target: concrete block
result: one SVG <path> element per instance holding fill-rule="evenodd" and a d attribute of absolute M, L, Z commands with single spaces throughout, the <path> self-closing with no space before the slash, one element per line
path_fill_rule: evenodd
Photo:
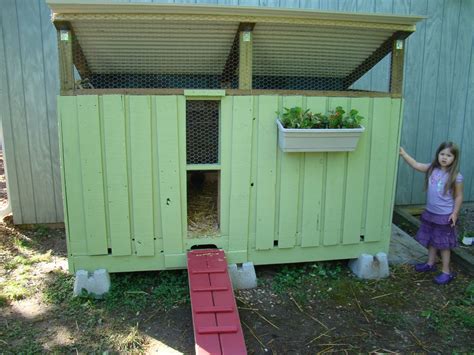
<path fill-rule="evenodd" d="M 367 254 L 361 254 L 358 259 L 353 259 L 349 261 L 349 266 L 353 273 L 360 278 L 365 279 L 376 279 L 385 278 L 389 276 L 388 258 L 385 253 L 380 252 L 374 256 Z"/>
<path fill-rule="evenodd" d="M 229 273 L 232 283 L 234 289 L 249 289 L 257 287 L 257 280 L 254 266 L 252 262 L 243 263 L 241 267 L 238 267 L 237 264 L 232 264 L 228 265 L 228 269 Z"/>
<path fill-rule="evenodd" d="M 93 295 L 98 298 L 100 298 L 106 293 L 110 290 L 110 285 L 111 285 L 109 273 L 104 269 L 95 270 L 92 274 L 84 270 L 77 270 L 76 275 L 74 286 L 74 296 L 80 296 L 85 289 L 89 294 Z"/>

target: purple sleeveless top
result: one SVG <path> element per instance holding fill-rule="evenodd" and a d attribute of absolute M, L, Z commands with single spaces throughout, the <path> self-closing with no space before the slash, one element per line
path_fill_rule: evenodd
<path fill-rule="evenodd" d="M 448 215 L 452 213 L 454 209 L 454 201 L 453 192 L 451 188 L 445 195 L 444 188 L 448 178 L 448 173 L 436 167 L 429 178 L 428 182 L 427 197 L 427 201 L 426 210 L 432 213 L 437 214 L 444 215 Z M 463 181 L 462 175 L 459 172 L 456 178 L 456 183 L 459 183 Z"/>

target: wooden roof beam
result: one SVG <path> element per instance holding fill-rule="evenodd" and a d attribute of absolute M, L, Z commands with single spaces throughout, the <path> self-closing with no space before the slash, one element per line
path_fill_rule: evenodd
<path fill-rule="evenodd" d="M 344 86 L 343 90 L 348 90 L 350 86 L 358 80 L 372 68 L 389 53 L 392 52 L 394 44 L 397 40 L 403 40 L 407 38 L 412 32 L 397 31 L 389 38 L 384 42 L 367 58 L 354 70 L 350 74 L 344 78 Z"/>
<path fill-rule="evenodd" d="M 240 39 L 241 32 L 252 32 L 255 26 L 255 23 L 245 23 L 240 23 L 237 31 L 234 37 L 233 43 L 226 61 L 220 80 L 221 84 L 221 88 L 231 88 L 232 82 L 237 70 L 239 66 Z"/>
<path fill-rule="evenodd" d="M 58 31 L 65 30 L 70 31 L 72 38 L 72 50 L 73 60 L 74 64 L 80 75 L 83 80 L 90 77 L 92 73 L 90 69 L 86 58 L 69 21 L 54 21 L 54 25 Z"/>

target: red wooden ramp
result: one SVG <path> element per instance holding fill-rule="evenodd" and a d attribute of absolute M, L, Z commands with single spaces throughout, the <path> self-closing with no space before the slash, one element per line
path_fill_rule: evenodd
<path fill-rule="evenodd" d="M 213 249 L 202 249 L 188 252 L 187 256 L 189 284 L 193 319 L 196 354 L 200 355 L 207 354 L 227 354 L 232 355 L 247 354 L 241 326 L 231 283 L 227 268 L 227 261 L 223 250 Z"/>

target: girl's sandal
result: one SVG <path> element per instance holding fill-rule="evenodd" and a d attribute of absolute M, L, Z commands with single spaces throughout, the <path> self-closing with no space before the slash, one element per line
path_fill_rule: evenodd
<path fill-rule="evenodd" d="M 442 272 L 442 273 L 436 276 L 433 280 L 436 284 L 441 285 L 447 284 L 452 281 L 455 277 L 456 275 L 453 273 L 449 273 L 449 274 Z"/>
<path fill-rule="evenodd" d="M 436 266 L 434 265 L 430 265 L 426 263 L 415 264 L 415 271 L 420 272 L 431 272 L 436 271 Z"/>

